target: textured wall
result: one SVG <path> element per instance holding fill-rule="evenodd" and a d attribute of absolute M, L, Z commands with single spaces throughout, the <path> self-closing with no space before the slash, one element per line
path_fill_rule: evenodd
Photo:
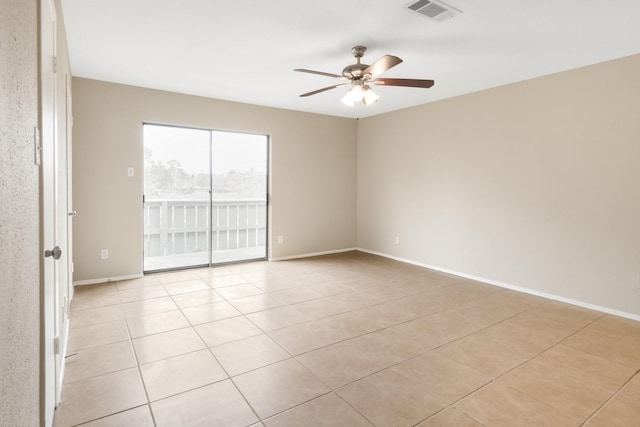
<path fill-rule="evenodd" d="M 640 55 L 629 57 L 395 112 L 358 121 L 358 244 L 362 248 L 445 269 L 640 316 L 640 199 L 639 184 L 640 134 Z M 400 236 L 400 244 L 394 244 L 394 236 Z"/>
<path fill-rule="evenodd" d="M 0 265 L 0 381 L 0 424 L 10 426 L 35 426 L 39 424 L 39 388 L 40 368 L 39 345 L 39 240 L 38 169 L 34 162 L 33 135 L 38 116 L 37 85 L 37 2 L 33 0 L 0 0 L 0 251 L 2 258 Z"/>

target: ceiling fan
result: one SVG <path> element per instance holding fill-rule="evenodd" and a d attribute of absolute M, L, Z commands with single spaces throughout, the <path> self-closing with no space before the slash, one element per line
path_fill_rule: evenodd
<path fill-rule="evenodd" d="M 357 102 L 362 102 L 366 105 L 370 105 L 374 103 L 378 100 L 379 96 L 372 91 L 369 85 L 371 83 L 378 85 L 411 87 L 422 88 L 429 88 L 434 85 L 434 80 L 414 79 L 386 78 L 377 78 L 377 76 L 397 65 L 401 63 L 401 59 L 395 56 L 385 55 L 370 65 L 361 63 L 361 59 L 366 51 L 366 47 L 362 46 L 356 46 L 352 48 L 352 52 L 357 61 L 356 63 L 346 66 L 342 71 L 342 75 L 323 72 L 305 69 L 295 69 L 294 71 L 321 75 L 336 78 L 345 81 L 345 82 L 323 88 L 299 95 L 305 97 L 313 95 L 343 86 L 351 85 L 351 87 L 347 93 L 342 99 L 342 102 L 350 106 Z"/>

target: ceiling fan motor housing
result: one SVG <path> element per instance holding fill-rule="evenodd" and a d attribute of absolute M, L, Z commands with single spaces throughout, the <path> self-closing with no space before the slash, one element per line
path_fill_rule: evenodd
<path fill-rule="evenodd" d="M 352 48 L 352 52 L 354 56 L 357 60 L 356 64 L 349 65 L 345 67 L 342 71 L 342 75 L 347 78 L 356 80 L 361 79 L 366 79 L 366 76 L 362 73 L 370 66 L 367 64 L 360 64 L 360 58 L 363 57 L 367 49 L 363 46 L 356 46 Z"/>
<path fill-rule="evenodd" d="M 362 64 L 358 63 L 358 64 L 349 65 L 343 69 L 342 74 L 345 77 L 353 80 L 366 79 L 367 75 L 363 75 L 363 71 L 367 69 L 370 66 L 367 64 Z"/>

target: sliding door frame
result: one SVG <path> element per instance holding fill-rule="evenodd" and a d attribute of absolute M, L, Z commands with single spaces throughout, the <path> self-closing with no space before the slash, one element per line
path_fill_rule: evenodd
<path fill-rule="evenodd" d="M 144 125 L 201 131 L 209 132 L 209 187 L 208 192 L 209 196 L 208 200 L 209 210 L 208 220 L 209 224 L 208 231 L 208 264 L 203 264 L 183 266 L 149 270 L 144 270 L 144 244 L 142 245 L 143 249 L 143 274 L 183 270 L 198 268 L 219 266 L 242 263 L 265 260 L 269 260 L 269 256 L 271 251 L 270 244 L 271 240 L 269 235 L 271 218 L 271 196 L 269 191 L 271 184 L 271 135 L 257 132 L 248 132 L 233 130 L 224 130 L 205 127 L 200 127 L 161 123 L 157 122 L 146 121 L 142 123 L 142 143 L 143 151 L 145 146 L 144 135 Z M 264 256 L 253 258 L 221 262 L 214 262 L 213 237 L 213 174 L 215 171 L 213 169 L 213 140 L 215 132 L 260 136 L 265 138 L 265 170 L 266 175 L 264 192 L 265 198 L 265 225 L 264 223 L 265 235 Z M 143 174 L 143 184 L 142 188 L 143 194 L 142 200 L 143 240 L 144 238 L 144 209 L 145 205 L 144 182 L 144 171 Z"/>

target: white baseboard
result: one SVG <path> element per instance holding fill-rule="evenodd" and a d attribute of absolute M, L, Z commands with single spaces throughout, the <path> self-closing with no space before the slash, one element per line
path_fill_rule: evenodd
<path fill-rule="evenodd" d="M 496 286 L 553 300 L 613 315 L 638 321 L 640 321 L 640 315 L 635 314 L 597 305 L 552 294 L 497 281 L 455 271 L 448 269 L 422 263 L 362 248 L 357 248 L 356 250 L 367 253 L 380 256 L 402 262 L 430 269 L 464 278 Z"/>
<path fill-rule="evenodd" d="M 132 274 L 134 275 L 116 276 L 118 277 L 103 278 L 91 279 L 78 281 L 74 281 L 74 286 L 79 286 L 96 284 L 103 283 L 118 281 L 134 279 L 143 277 L 143 274 Z"/>
<path fill-rule="evenodd" d="M 340 253 L 358 250 L 359 249 L 355 248 L 347 248 L 335 250 L 312 253 L 302 254 L 275 258 L 270 258 L 270 261 L 280 261 L 296 259 L 325 255 Z"/>

